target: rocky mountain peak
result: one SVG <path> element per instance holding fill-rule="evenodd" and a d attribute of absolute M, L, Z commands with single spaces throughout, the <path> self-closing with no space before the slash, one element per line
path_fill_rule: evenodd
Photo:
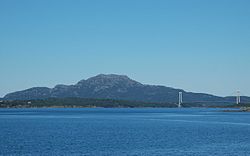
<path fill-rule="evenodd" d="M 131 79 L 127 76 L 125 75 L 107 74 L 99 74 L 99 75 L 92 77 L 86 80 L 82 80 L 77 83 L 78 87 L 80 85 L 97 86 L 108 86 L 110 87 L 118 85 L 120 86 L 129 87 L 136 85 L 143 85 Z"/>
<path fill-rule="evenodd" d="M 116 80 L 131 80 L 128 76 L 124 75 L 109 74 L 99 74 L 99 75 L 92 77 L 86 80 L 89 80 L 87 81 L 96 80 L 101 80 L 105 79 Z"/>

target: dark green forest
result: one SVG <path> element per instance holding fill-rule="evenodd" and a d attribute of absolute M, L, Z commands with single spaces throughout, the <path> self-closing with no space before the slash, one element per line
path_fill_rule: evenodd
<path fill-rule="evenodd" d="M 122 107 L 126 108 L 145 107 L 164 107 L 173 108 L 178 106 L 178 104 L 176 103 L 160 103 L 133 101 L 120 100 L 106 99 L 100 99 L 80 98 L 48 98 L 50 99 L 32 100 L 1 100 L 0 103 L 0 108 L 23 108 L 44 107 L 59 107 L 72 108 L 77 107 L 79 108 L 84 107 L 88 108 L 93 107 L 100 107 L 109 108 L 118 107 L 116 108 Z M 184 103 L 183 102 L 182 107 L 231 107 L 250 107 L 250 104 L 242 104 L 236 105 L 232 103 L 210 103 L 198 102 L 196 103 Z"/>
<path fill-rule="evenodd" d="M 71 108 L 76 107 L 102 107 L 106 108 L 119 107 L 127 107 L 131 108 L 136 107 L 177 107 L 177 105 L 173 103 L 153 103 L 134 101 L 119 100 L 105 99 L 98 99 L 78 98 L 48 98 L 50 99 L 36 100 L 12 100 L 4 101 L 0 102 L 0 107 L 3 108 L 22 108 L 43 107 L 67 107 Z"/>

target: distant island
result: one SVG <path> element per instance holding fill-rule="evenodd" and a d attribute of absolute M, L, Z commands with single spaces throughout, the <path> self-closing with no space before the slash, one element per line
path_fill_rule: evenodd
<path fill-rule="evenodd" d="M 131 105 L 131 101 L 138 101 L 133 103 L 134 106 L 141 105 L 146 105 L 150 106 L 153 104 L 159 106 L 164 106 L 171 107 L 178 102 L 178 95 L 181 91 L 183 95 L 183 102 L 187 104 L 197 105 L 204 106 L 222 106 L 233 105 L 235 102 L 235 97 L 231 96 L 227 97 L 222 97 L 203 93 L 199 93 L 187 92 L 181 89 L 176 89 L 174 88 L 156 85 L 149 85 L 141 83 L 131 79 L 127 76 L 123 75 L 107 74 L 100 74 L 85 80 L 82 80 L 73 85 L 57 85 L 53 88 L 41 87 L 36 87 L 8 94 L 4 96 L 2 100 L 7 101 L 22 101 L 28 100 L 29 101 L 31 100 L 37 104 L 45 101 L 52 102 L 59 101 L 63 104 L 63 99 L 74 99 L 72 102 L 78 101 L 80 98 L 85 100 L 79 100 L 85 103 L 86 101 L 90 102 L 97 101 L 95 100 L 86 100 L 89 99 L 113 99 L 110 101 L 104 100 L 96 100 L 101 103 L 106 105 L 107 104 L 122 103 L 125 101 Z M 241 97 L 241 103 L 250 103 L 250 97 Z M 124 106 L 126 104 L 121 104 Z"/>
<path fill-rule="evenodd" d="M 37 108 L 44 107 L 49 108 L 53 107 L 72 108 L 90 108 L 94 107 L 115 108 L 156 107 L 169 108 L 178 107 L 178 95 L 181 91 L 183 95 L 183 100 L 182 107 L 217 107 L 226 108 L 228 107 L 243 108 L 239 111 L 249 111 L 250 104 L 250 97 L 241 97 L 241 105 L 235 105 L 235 97 L 221 97 L 203 93 L 199 93 L 187 92 L 181 89 L 177 89 L 169 87 L 153 85 L 145 85 L 131 79 L 127 76 L 123 75 L 107 74 L 109 75 L 100 74 L 86 80 L 82 80 L 74 85 L 57 85 L 53 88 L 41 87 L 36 87 L 8 94 L 0 99 L 0 108 Z"/>

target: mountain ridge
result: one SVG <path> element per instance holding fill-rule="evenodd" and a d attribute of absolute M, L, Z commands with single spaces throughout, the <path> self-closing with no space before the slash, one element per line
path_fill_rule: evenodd
<path fill-rule="evenodd" d="M 61 84 L 57 85 L 53 88 L 43 87 L 35 87 L 24 90 L 11 93 L 4 96 L 3 99 L 10 100 L 31 100 L 36 99 L 59 98 L 73 97 L 82 98 L 100 98 L 107 99 L 128 100 L 150 102 L 178 102 L 178 93 L 183 92 L 184 101 L 187 102 L 234 102 L 234 99 L 231 97 L 222 97 L 204 93 L 199 93 L 187 92 L 183 90 L 164 86 L 160 85 L 150 85 L 141 83 L 131 79 L 127 75 L 105 74 L 99 74 L 99 75 L 85 79 L 81 80 L 73 85 L 65 85 Z M 250 101 L 250 97 L 245 97 L 243 101 Z"/>

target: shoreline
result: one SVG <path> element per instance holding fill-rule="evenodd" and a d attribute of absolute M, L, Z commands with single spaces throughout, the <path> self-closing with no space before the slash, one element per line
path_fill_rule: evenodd
<path fill-rule="evenodd" d="M 250 112 L 250 107 L 240 107 L 239 110 L 225 110 L 222 112 Z"/>
<path fill-rule="evenodd" d="M 0 107 L 0 109 L 31 109 L 48 108 L 136 108 L 134 109 L 141 108 L 160 108 L 177 109 L 182 109 L 195 108 L 200 109 L 198 108 L 211 109 L 226 109 L 222 111 L 227 112 L 245 112 L 250 111 L 250 108 L 246 110 L 247 109 L 243 109 L 239 107 L 238 108 L 234 107 L 179 107 L 181 108 L 177 107 L 149 107 L 151 106 L 147 107 L 121 107 L 123 106 L 117 107 L 108 107 L 92 106 L 44 106 L 38 107 L 40 106 L 36 107 L 38 106 L 30 107 L 31 106 L 26 107 L 24 106 L 19 107 L 13 106 L 15 107 Z"/>

